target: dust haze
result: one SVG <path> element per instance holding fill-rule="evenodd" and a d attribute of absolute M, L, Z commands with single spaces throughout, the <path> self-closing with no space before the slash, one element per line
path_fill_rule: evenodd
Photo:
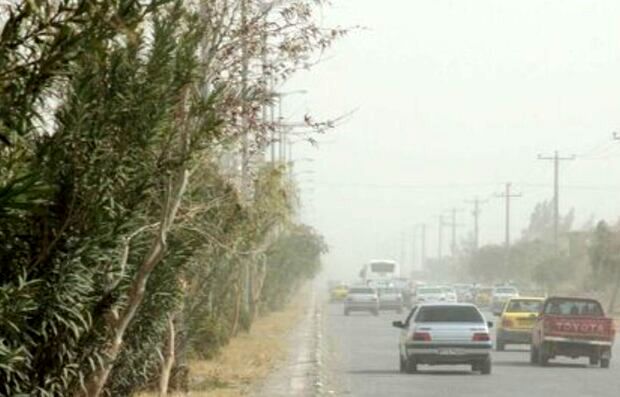
<path fill-rule="evenodd" d="M 480 208 L 480 245 L 504 243 L 504 201 L 496 196 L 508 181 L 522 197 L 512 201 L 512 239 L 518 240 L 536 204 L 553 198 L 553 163 L 537 160 L 537 155 L 575 155 L 577 160 L 560 164 L 560 211 L 563 215 L 574 209 L 573 229 L 579 229 L 590 219 L 614 221 L 620 212 L 620 183 L 613 175 L 620 175 L 620 143 L 612 141 L 612 132 L 618 130 L 618 93 L 620 89 L 620 4 L 616 1 L 440 1 L 391 0 L 380 5 L 372 0 L 340 0 L 326 13 L 325 24 L 359 27 L 328 53 L 314 70 L 290 81 L 290 87 L 314 87 L 304 98 L 291 98 L 284 108 L 292 118 L 308 112 L 327 118 L 356 110 L 336 131 L 319 139 L 318 149 L 301 143 L 295 146 L 296 155 L 313 157 L 316 161 L 296 166 L 309 171 L 301 180 L 303 217 L 325 235 L 331 250 L 324 263 L 329 277 L 350 280 L 367 259 L 389 257 L 403 261 L 403 269 L 420 267 L 419 241 L 414 244 L 416 225 L 427 223 L 427 257 L 437 256 L 438 216 L 458 207 L 458 244 L 470 237 L 473 229 L 472 204 L 465 202 L 477 197 L 489 201 Z M 444 256 L 449 252 L 451 231 L 444 229 Z"/>

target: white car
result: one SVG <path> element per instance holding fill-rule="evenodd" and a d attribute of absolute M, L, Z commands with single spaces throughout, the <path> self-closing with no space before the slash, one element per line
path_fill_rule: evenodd
<path fill-rule="evenodd" d="M 457 294 L 456 290 L 454 288 L 447 286 L 443 286 L 442 288 L 444 292 L 445 296 L 445 301 L 448 302 L 456 303 L 458 301 Z"/>
<path fill-rule="evenodd" d="M 403 310 L 403 300 L 401 292 L 397 289 L 392 287 L 392 288 L 378 288 L 379 306 L 380 310 L 394 310 L 398 313 L 401 313 Z"/>
<path fill-rule="evenodd" d="M 414 301 L 418 304 L 423 303 L 439 302 L 443 302 L 447 299 L 444 291 L 441 287 L 427 286 L 421 286 L 416 289 Z"/>
<path fill-rule="evenodd" d="M 350 288 L 347 296 L 344 302 L 344 315 L 348 316 L 350 312 L 357 311 L 364 311 L 369 312 L 376 316 L 379 314 L 379 298 L 377 292 L 374 288 L 363 286 L 356 286 Z"/>
<path fill-rule="evenodd" d="M 414 373 L 418 371 L 418 365 L 423 364 L 431 365 L 462 364 L 471 365 L 473 371 L 478 371 L 484 374 L 491 374 L 491 356 L 492 344 L 489 332 L 492 323 L 487 323 L 484 317 L 475 305 L 466 303 L 435 303 L 431 304 L 420 304 L 412 309 L 405 321 L 393 321 L 393 326 L 401 329 L 399 344 L 399 359 L 401 372 Z"/>

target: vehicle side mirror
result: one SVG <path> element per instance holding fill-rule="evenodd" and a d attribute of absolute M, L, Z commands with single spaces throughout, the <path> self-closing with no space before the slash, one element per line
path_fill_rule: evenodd
<path fill-rule="evenodd" d="M 395 321 L 392 323 L 393 327 L 394 327 L 398 328 L 403 329 L 406 327 L 404 323 L 401 321 Z"/>
<path fill-rule="evenodd" d="M 489 321 L 487 323 L 488 328 L 493 328 L 493 322 Z"/>

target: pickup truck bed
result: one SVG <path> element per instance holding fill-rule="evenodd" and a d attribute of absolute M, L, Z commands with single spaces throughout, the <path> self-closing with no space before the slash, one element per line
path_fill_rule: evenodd
<path fill-rule="evenodd" d="M 615 336 L 614 320 L 605 316 L 599 302 L 591 299 L 575 298 L 562 298 L 555 297 L 546 299 L 542 312 L 539 316 L 532 332 L 531 362 L 546 365 L 550 359 L 560 356 L 575 358 L 582 357 L 588 357 L 591 365 L 600 365 L 605 368 L 609 366 L 611 355 L 611 349 Z"/>

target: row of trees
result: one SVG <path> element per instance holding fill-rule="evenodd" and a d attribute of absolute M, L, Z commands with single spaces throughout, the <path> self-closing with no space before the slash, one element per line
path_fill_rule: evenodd
<path fill-rule="evenodd" d="M 592 219 L 578 229 L 573 228 L 574 210 L 560 216 L 559 223 L 559 243 L 556 248 L 554 237 L 554 210 L 552 201 L 545 201 L 536 205 L 531 215 L 528 227 L 524 229 L 520 238 L 512 244 L 508 251 L 504 245 L 491 244 L 475 249 L 471 246 L 463 251 L 458 257 L 432 264 L 436 271 L 442 272 L 448 277 L 457 274 L 458 278 L 488 284 L 511 281 L 533 291 L 558 292 L 589 292 L 609 299 L 609 307 L 614 309 L 620 287 L 620 224 L 610 225 L 603 221 L 595 223 Z"/>
<path fill-rule="evenodd" d="M 326 245 L 312 228 L 294 223 L 295 191 L 283 164 L 264 163 L 259 156 L 276 124 L 260 118 L 261 110 L 275 99 L 274 87 L 282 84 L 294 71 L 311 64 L 313 55 L 327 47 L 345 31 L 320 28 L 314 21 L 320 1 L 198 0 L 53 0 L 8 2 L 0 6 L 0 242 L 0 396 L 128 396 L 141 389 L 157 386 L 163 396 L 170 387 L 187 388 L 187 357 L 211 355 L 232 336 L 250 326 L 257 313 L 278 308 L 303 280 L 315 275 Z M 324 129 L 325 124 L 308 122 L 309 128 Z"/>

